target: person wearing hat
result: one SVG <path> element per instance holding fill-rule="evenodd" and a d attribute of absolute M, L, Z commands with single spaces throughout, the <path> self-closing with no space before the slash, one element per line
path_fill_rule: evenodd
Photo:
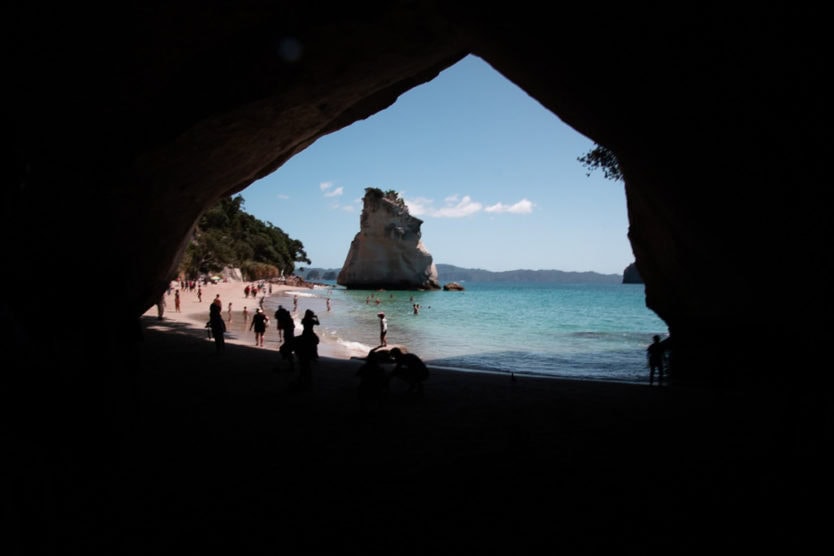
<path fill-rule="evenodd" d="M 290 384 L 292 388 L 298 390 L 306 390 L 310 388 L 312 384 L 312 372 L 311 365 L 313 361 L 318 360 L 318 351 L 319 337 L 314 331 L 314 326 L 320 324 L 318 317 L 312 310 L 307 309 L 302 320 L 303 331 L 301 335 L 295 338 L 293 342 L 293 350 L 299 361 L 300 367 L 299 374 L 295 381 Z"/>
<path fill-rule="evenodd" d="M 380 346 L 384 347 L 387 346 L 387 338 L 386 340 L 388 330 L 387 325 L 387 320 L 385 316 L 384 312 L 379 312 L 377 315 L 379 319 L 380 333 Z"/>

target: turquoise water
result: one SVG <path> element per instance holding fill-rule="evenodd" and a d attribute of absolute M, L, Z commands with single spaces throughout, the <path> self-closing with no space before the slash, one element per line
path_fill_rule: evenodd
<path fill-rule="evenodd" d="M 645 349 L 654 333 L 666 337 L 667 328 L 664 322 L 645 306 L 644 286 L 640 284 L 530 284 L 464 283 L 465 291 L 374 291 L 319 287 L 272 295 L 265 302 L 265 309 L 272 316 L 279 303 L 292 310 L 292 297 L 297 294 L 299 314 L 310 307 L 317 313 L 321 322 L 318 332 L 324 341 L 340 343 L 357 356 L 362 356 L 378 344 L 378 311 L 384 311 L 388 319 L 388 344 L 403 344 L 431 365 L 522 375 L 539 375 L 580 379 L 648 383 Z M 327 312 L 325 299 L 330 296 L 332 309 Z M 414 302 L 421 306 L 418 315 L 413 313 Z"/>

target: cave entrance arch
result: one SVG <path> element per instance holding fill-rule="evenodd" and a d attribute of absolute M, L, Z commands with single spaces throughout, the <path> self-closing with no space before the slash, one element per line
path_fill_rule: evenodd
<path fill-rule="evenodd" d="M 578 133 L 479 58 L 470 55 L 429 82 L 404 93 L 393 106 L 319 139 L 270 175 L 242 190 L 246 211 L 281 228 L 291 237 L 302 241 L 313 268 L 323 274 L 338 272 L 358 229 L 365 187 L 402 192 L 412 214 L 424 220 L 422 228 L 423 241 L 437 263 L 496 271 L 542 269 L 619 274 L 634 260 L 627 237 L 628 221 L 623 185 L 596 174 L 590 175 L 577 159 L 593 147 L 592 141 Z M 643 304 L 641 308 L 655 326 L 629 347 L 638 358 L 654 333 L 663 333 L 667 327 Z M 374 329 L 371 322 L 361 330 L 366 334 Z M 526 251 L 527 258 L 512 258 Z M 439 274 L 441 284 L 450 281 Z"/>

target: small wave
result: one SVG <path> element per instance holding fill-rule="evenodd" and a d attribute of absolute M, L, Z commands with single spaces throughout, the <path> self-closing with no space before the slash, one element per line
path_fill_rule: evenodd
<path fill-rule="evenodd" d="M 300 298 L 310 298 L 317 297 L 316 294 L 312 293 L 305 289 L 306 290 L 286 290 L 279 293 L 280 296 L 289 297 L 296 296 Z"/>
<path fill-rule="evenodd" d="M 605 332 L 593 331 L 580 331 L 578 332 L 574 332 L 569 335 L 579 338 L 599 338 L 605 336 L 606 334 Z"/>
<path fill-rule="evenodd" d="M 367 356 L 372 347 L 360 342 L 352 341 L 346 341 L 338 338 L 337 343 L 350 353 L 350 356 L 363 357 Z"/>

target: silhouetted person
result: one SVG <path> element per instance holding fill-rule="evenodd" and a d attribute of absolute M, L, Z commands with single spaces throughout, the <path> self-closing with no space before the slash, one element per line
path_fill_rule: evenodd
<path fill-rule="evenodd" d="M 302 327 L 302 334 L 307 333 L 314 333 L 313 327 L 320 324 L 320 322 L 316 314 L 311 310 L 307 309 L 301 321 Z"/>
<path fill-rule="evenodd" d="M 226 325 L 221 313 L 221 306 L 214 304 L 210 304 L 210 315 L 208 324 L 215 342 L 217 353 L 224 351 L 225 347 L 225 339 Z"/>
<path fill-rule="evenodd" d="M 357 370 L 356 375 L 360 380 L 357 390 L 360 412 L 361 414 L 365 414 L 374 409 L 378 409 L 384 402 L 387 397 L 389 389 L 389 378 L 385 371 L 373 354 L 369 354 L 368 358 Z"/>
<path fill-rule="evenodd" d="M 282 306 L 284 305 L 279 305 L 277 310 L 275 311 L 274 316 L 276 321 L 276 325 L 278 332 L 279 339 L 279 343 L 283 342 L 283 326 L 286 319 L 286 315 L 289 312 Z"/>
<path fill-rule="evenodd" d="M 422 396 L 423 390 L 423 383 L 429 378 L 429 371 L 425 364 L 416 354 L 410 353 L 405 353 L 397 347 L 391 349 L 390 354 L 395 362 L 395 366 L 390 375 L 391 379 L 395 377 L 401 379 L 409 385 L 408 392 L 416 392 Z"/>
<path fill-rule="evenodd" d="M 264 337 L 268 322 L 268 318 L 261 308 L 257 308 L 255 313 L 252 318 L 252 322 L 250 324 L 250 330 L 254 330 L 255 334 L 255 345 L 258 346 L 263 347 L 264 343 Z"/>
<path fill-rule="evenodd" d="M 291 342 L 292 348 L 299 362 L 299 375 L 296 380 L 292 385 L 296 389 L 309 389 L 312 383 L 312 362 L 318 359 L 318 352 L 317 347 L 319 343 L 319 337 L 314 331 L 314 326 L 319 325 L 319 319 L 312 310 L 307 309 L 302 320 L 303 331 L 301 335 L 292 339 Z"/>
<path fill-rule="evenodd" d="M 278 322 L 277 326 L 279 330 L 279 335 L 283 334 L 283 341 L 286 342 L 293 338 L 295 325 L 293 317 L 288 310 L 281 305 L 280 304 L 275 313 L 275 317 Z"/>
<path fill-rule="evenodd" d="M 658 385 L 662 385 L 664 376 L 664 348 L 659 335 L 653 335 L 653 341 L 647 348 L 647 353 L 648 365 L 650 369 L 650 385 L 654 384 L 655 373 L 657 372 L 658 381 Z"/>
<path fill-rule="evenodd" d="M 279 352 L 283 359 L 289 362 L 289 370 L 293 372 L 295 356 L 293 352 L 295 348 L 294 341 L 294 331 L 295 325 L 293 317 L 288 310 L 280 304 L 275 314 L 276 319 L 278 322 L 279 334 L 283 334 L 283 339 L 279 349 Z"/>

